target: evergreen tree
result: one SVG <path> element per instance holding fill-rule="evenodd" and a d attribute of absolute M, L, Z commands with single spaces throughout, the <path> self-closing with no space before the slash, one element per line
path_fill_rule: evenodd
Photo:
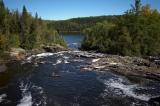
<path fill-rule="evenodd" d="M 139 15 L 139 13 L 141 10 L 141 0 L 135 0 L 135 9 L 136 15 Z"/>
<path fill-rule="evenodd" d="M 23 9 L 21 19 L 21 47 L 25 49 L 31 49 L 30 43 L 29 38 L 30 40 L 30 34 L 29 36 L 30 32 L 30 28 L 31 24 L 30 25 L 31 22 L 30 15 L 29 15 L 25 6 L 23 6 Z"/>
<path fill-rule="evenodd" d="M 118 22 L 117 20 L 117 24 L 109 29 L 101 27 L 97 25 L 91 28 L 90 29 L 90 30 L 86 32 L 86 36 L 82 44 L 82 48 L 86 50 L 96 50 L 102 52 L 114 54 L 126 55 L 130 55 L 130 56 L 134 55 L 139 56 L 151 56 L 149 55 L 155 56 L 160 55 L 160 26 L 160 13 L 156 10 L 152 10 L 149 5 L 143 6 L 141 6 L 141 1 L 139 0 L 135 0 L 135 8 L 133 8 L 120 17 Z M 104 25 L 107 23 L 103 23 Z"/>
<path fill-rule="evenodd" d="M 3 0 L 0 0 L 0 33 L 4 33 L 5 31 L 5 24 L 6 12 Z"/>

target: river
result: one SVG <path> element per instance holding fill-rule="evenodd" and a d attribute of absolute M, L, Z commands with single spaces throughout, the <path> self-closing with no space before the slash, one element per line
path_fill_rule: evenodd
<path fill-rule="evenodd" d="M 68 45 L 73 50 L 68 52 L 50 53 L 45 53 L 34 55 L 30 57 L 23 61 L 6 64 L 7 68 L 7 71 L 0 74 L 0 106 L 153 106 L 148 101 L 150 98 L 155 97 L 160 95 L 160 82 L 139 78 L 131 78 L 118 75 L 108 71 L 108 72 L 103 71 L 99 72 L 96 70 L 86 70 L 81 67 L 92 62 L 96 59 L 92 58 L 79 57 L 73 54 L 82 53 L 77 49 L 80 45 L 80 41 L 83 39 L 83 35 L 64 35 L 64 38 Z"/>

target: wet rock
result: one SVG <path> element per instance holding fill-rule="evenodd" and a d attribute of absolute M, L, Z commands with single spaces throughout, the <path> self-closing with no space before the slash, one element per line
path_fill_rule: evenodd
<path fill-rule="evenodd" d="M 133 61 L 133 63 L 139 66 L 145 66 L 150 67 L 150 62 L 147 60 L 140 58 L 135 58 Z"/>
<path fill-rule="evenodd" d="M 82 51 L 74 51 L 69 53 L 71 53 L 71 54 L 76 56 L 77 57 L 90 58 L 101 58 L 105 57 L 105 54 L 99 53 L 90 52 Z"/>
<path fill-rule="evenodd" d="M 122 75 L 129 76 L 133 76 L 146 78 L 160 81 L 160 69 L 155 63 L 150 61 L 151 60 L 141 58 L 139 57 L 134 57 L 124 56 L 126 57 L 115 55 L 104 55 L 104 56 L 100 58 L 95 56 L 94 53 L 91 56 L 93 59 L 91 64 L 87 65 L 84 67 L 82 68 L 85 69 L 95 70 L 102 71 L 112 71 Z M 88 58 L 88 53 L 87 56 Z"/>
<path fill-rule="evenodd" d="M 4 64 L 0 64 L 0 73 L 3 72 L 5 72 L 7 69 L 6 65 Z"/>
<path fill-rule="evenodd" d="M 148 57 L 147 58 L 147 59 L 155 64 L 159 67 L 160 67 L 160 56 L 150 56 Z"/>
<path fill-rule="evenodd" d="M 27 55 L 29 56 L 38 54 L 46 52 L 45 51 L 45 50 L 41 48 L 36 48 L 38 49 L 35 49 L 27 51 Z"/>

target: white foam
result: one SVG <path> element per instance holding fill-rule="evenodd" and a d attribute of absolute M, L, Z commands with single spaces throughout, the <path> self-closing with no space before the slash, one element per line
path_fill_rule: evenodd
<path fill-rule="evenodd" d="M 107 66 L 96 66 L 93 68 L 98 69 L 102 69 L 106 67 Z"/>
<path fill-rule="evenodd" d="M 16 106 L 32 106 L 33 102 L 32 104 L 32 97 L 31 92 L 28 91 L 29 89 L 30 84 L 23 85 L 25 84 L 22 82 L 21 81 L 19 88 L 20 86 L 20 89 L 22 93 L 22 99 L 21 99 L 19 104 Z"/>
<path fill-rule="evenodd" d="M 69 52 L 67 51 L 60 51 L 62 52 L 52 53 L 48 52 L 44 53 L 36 54 L 38 55 L 33 55 L 27 58 L 26 61 L 29 63 L 31 63 L 32 58 L 38 57 L 39 58 L 46 57 L 59 54 L 62 55 L 63 55 L 63 53 Z M 20 64 L 25 64 L 27 62 L 23 62 Z"/>
<path fill-rule="evenodd" d="M 64 60 L 64 63 L 66 64 L 70 63 L 66 60 Z"/>
<path fill-rule="evenodd" d="M 63 63 L 62 62 L 62 60 L 58 59 L 56 63 L 57 64 Z"/>
<path fill-rule="evenodd" d="M 86 67 L 85 67 L 82 69 L 90 71 L 91 69 L 92 71 L 92 68 Z"/>
<path fill-rule="evenodd" d="M 38 96 L 41 96 L 41 99 L 33 103 L 37 106 L 46 106 L 47 103 L 46 102 L 47 98 L 45 97 L 43 88 L 35 85 L 34 86 L 33 84 L 31 88 L 38 93 Z"/>
<path fill-rule="evenodd" d="M 108 64 L 112 65 L 119 65 L 119 63 L 111 62 L 111 63 Z"/>
<path fill-rule="evenodd" d="M 65 59 L 69 59 L 70 58 L 66 56 L 62 57 Z"/>
<path fill-rule="evenodd" d="M 78 45 L 78 43 L 72 43 L 72 45 Z"/>
<path fill-rule="evenodd" d="M 26 93 L 20 101 L 20 103 L 16 106 L 32 106 L 32 97 L 30 92 L 28 93 Z"/>
<path fill-rule="evenodd" d="M 5 98 L 8 96 L 6 94 L 2 94 L 1 96 L 0 94 L 0 104 L 4 99 Z"/>
<path fill-rule="evenodd" d="M 37 106 L 46 106 L 47 102 L 46 104 L 47 97 L 46 99 L 45 93 L 42 87 L 38 86 L 35 86 L 37 85 L 31 83 L 31 82 L 26 84 L 22 81 L 20 84 L 20 86 L 19 86 L 22 93 L 21 96 L 22 94 L 22 99 L 20 100 L 18 105 L 16 106 L 30 106 L 34 105 Z M 33 96 L 31 92 L 31 91 L 33 91 Z M 34 95 L 38 96 L 34 98 Z"/>
<path fill-rule="evenodd" d="M 43 53 L 35 55 L 38 57 L 42 57 L 51 56 L 54 54 L 52 53 Z"/>
<path fill-rule="evenodd" d="M 99 58 L 97 59 L 93 59 L 92 62 L 94 63 L 100 60 Z"/>
<path fill-rule="evenodd" d="M 57 60 L 55 64 L 51 64 L 53 65 L 57 65 L 63 62 L 61 61 L 63 60 L 58 59 L 60 60 Z"/>
<path fill-rule="evenodd" d="M 31 62 L 32 58 L 36 57 L 36 55 L 33 55 L 31 56 L 26 59 L 28 61 L 26 62 Z"/>
<path fill-rule="evenodd" d="M 71 61 L 75 62 L 83 62 L 85 60 L 77 59 L 75 59 Z"/>
<path fill-rule="evenodd" d="M 62 63 L 62 60 L 60 59 L 58 59 L 55 64 L 51 64 L 53 65 L 56 65 Z"/>
<path fill-rule="evenodd" d="M 148 96 L 150 95 L 140 94 L 139 95 L 134 92 L 134 88 L 137 88 L 139 86 L 137 85 L 126 85 L 122 83 L 123 79 L 116 80 L 112 79 L 108 81 L 107 79 L 104 83 L 106 84 L 104 85 L 106 85 L 114 91 L 114 93 L 121 95 L 122 95 L 123 92 L 123 95 L 129 96 L 140 100 L 147 101 L 152 97 Z M 106 90 L 107 92 L 107 89 Z"/>
<path fill-rule="evenodd" d="M 63 56 L 63 53 L 60 53 L 59 56 Z"/>

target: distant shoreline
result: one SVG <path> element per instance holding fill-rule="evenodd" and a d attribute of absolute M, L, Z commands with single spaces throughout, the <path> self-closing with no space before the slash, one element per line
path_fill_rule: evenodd
<path fill-rule="evenodd" d="M 84 34 L 80 31 L 59 31 L 60 36 L 61 35 L 68 34 Z"/>

